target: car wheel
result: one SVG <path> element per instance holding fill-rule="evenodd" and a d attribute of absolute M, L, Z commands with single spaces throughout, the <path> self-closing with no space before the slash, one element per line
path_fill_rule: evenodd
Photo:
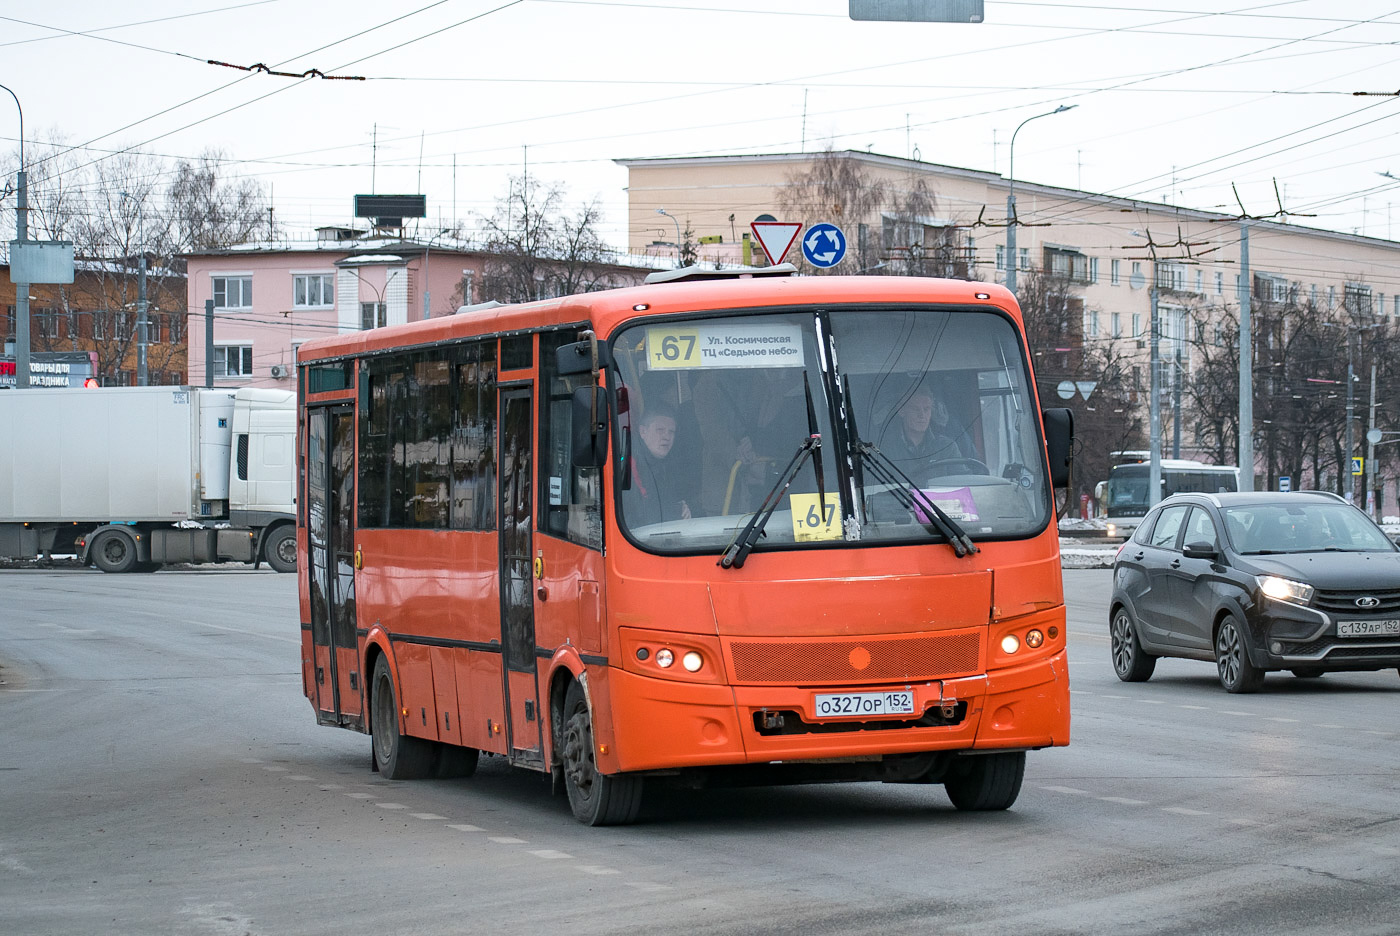
<path fill-rule="evenodd" d="M 562 713 L 563 741 L 561 756 L 566 790 L 572 812 L 578 821 L 591 826 L 628 824 L 634 821 L 640 809 L 643 781 L 641 777 L 599 774 L 596 766 L 591 716 L 584 693 L 578 682 L 569 684 Z"/>
<path fill-rule="evenodd" d="M 380 657 L 375 666 L 372 684 L 371 705 L 372 746 L 375 763 L 382 777 L 392 780 L 419 779 L 433 775 L 437 765 L 438 748 L 436 742 L 400 734 L 398 722 L 399 706 L 396 691 L 386 658 Z"/>
<path fill-rule="evenodd" d="M 1157 658 L 1145 652 L 1142 648 L 1136 632 L 1136 623 L 1126 607 L 1118 607 L 1111 621 L 1111 653 L 1113 665 L 1118 678 L 1125 682 L 1139 682 L 1148 680 L 1154 671 Z"/>
<path fill-rule="evenodd" d="M 1263 683 L 1265 673 L 1253 665 L 1249 658 L 1243 631 L 1238 619 L 1233 615 L 1229 615 L 1220 623 L 1215 642 L 1215 653 L 1220 682 L 1228 693 L 1249 693 L 1257 691 Z"/>
<path fill-rule="evenodd" d="M 1307 679 L 1319 678 L 1324 674 L 1324 670 L 1320 667 L 1298 667 L 1291 670 L 1292 673 L 1296 678 Z"/>
<path fill-rule="evenodd" d="M 1024 775 L 1025 751 L 980 755 L 956 758 L 944 780 L 945 791 L 956 808 L 963 811 L 983 811 L 1004 810 L 1010 807 L 1018 797 Z"/>

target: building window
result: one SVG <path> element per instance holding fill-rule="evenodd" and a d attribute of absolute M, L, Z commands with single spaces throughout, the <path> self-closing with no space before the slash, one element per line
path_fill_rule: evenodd
<path fill-rule="evenodd" d="M 170 316 L 169 323 L 169 341 L 173 344 L 177 344 L 182 343 L 185 339 L 185 332 L 186 320 L 184 315 L 179 313 L 175 313 Z"/>
<path fill-rule="evenodd" d="M 59 324 L 61 312 L 54 309 L 42 309 L 33 314 L 31 318 L 33 325 L 35 337 L 47 340 L 56 340 L 59 336 Z"/>
<path fill-rule="evenodd" d="M 147 319 L 147 340 L 148 344 L 158 344 L 161 339 L 161 325 L 160 316 L 148 312 Z"/>
<path fill-rule="evenodd" d="M 995 269 L 998 271 L 1004 271 L 1006 267 L 1005 245 L 998 244 L 995 249 Z"/>
<path fill-rule="evenodd" d="M 1142 284 L 1141 261 L 1133 261 L 1131 265 L 1130 280 L 1130 286 L 1133 288 L 1140 288 Z"/>
<path fill-rule="evenodd" d="M 1029 248 L 1018 248 L 1019 260 L 1019 270 L 1024 271 L 1028 271 L 1031 269 L 1029 259 Z"/>
<path fill-rule="evenodd" d="M 462 271 L 461 287 L 464 305 L 471 305 L 474 301 L 474 285 L 475 275 L 474 271 L 468 270 Z"/>
<path fill-rule="evenodd" d="M 1155 284 L 1157 288 L 1175 291 L 1186 291 L 1186 269 L 1184 265 L 1179 263 L 1157 263 L 1155 267 L 1156 273 Z"/>
<path fill-rule="evenodd" d="M 1119 285 L 1121 276 L 1120 271 L 1120 260 L 1116 259 L 1112 259 L 1110 265 L 1110 281 L 1111 285 Z"/>
<path fill-rule="evenodd" d="M 1132 316 L 1132 337 L 1136 339 L 1142 337 L 1141 322 L 1141 314 L 1135 312 Z"/>
<path fill-rule="evenodd" d="M 294 308 L 320 308 L 333 306 L 334 300 L 334 274 L 327 273 L 323 274 L 312 274 L 294 275 Z"/>
<path fill-rule="evenodd" d="M 1113 338 L 1122 338 L 1121 318 L 1121 314 L 1115 311 L 1111 313 L 1111 334 Z"/>
<path fill-rule="evenodd" d="M 1088 258 L 1081 253 L 1070 249 L 1046 247 L 1044 251 L 1044 268 L 1050 275 L 1077 283 L 1085 283 L 1089 281 L 1089 269 Z"/>
<path fill-rule="evenodd" d="M 252 345 L 227 345 L 214 347 L 214 377 L 251 377 L 253 373 Z"/>
<path fill-rule="evenodd" d="M 1213 339 L 1215 347 L 1224 347 L 1224 333 L 1222 323 L 1216 322 L 1214 325 Z"/>
<path fill-rule="evenodd" d="M 1223 272 L 1219 271 L 1216 271 L 1215 276 L 1215 291 L 1217 295 L 1223 295 Z"/>
<path fill-rule="evenodd" d="M 1346 310 L 1352 314 L 1360 314 L 1369 315 L 1373 313 L 1372 291 L 1370 286 L 1357 283 L 1346 283 L 1344 290 L 1344 301 Z"/>
<path fill-rule="evenodd" d="M 1099 311 L 1090 309 L 1086 314 L 1085 332 L 1089 338 L 1097 338 L 1099 335 Z"/>
<path fill-rule="evenodd" d="M 252 307 L 252 296 L 251 275 L 228 277 L 219 276 L 213 277 L 213 296 L 215 307 L 226 309 Z"/>
<path fill-rule="evenodd" d="M 1336 300 L 1336 293 L 1335 286 L 1329 286 L 1327 292 L 1327 305 L 1329 309 L 1335 308 Z"/>
<path fill-rule="evenodd" d="M 387 322 L 387 307 L 385 302 L 361 302 L 361 330 L 367 330 L 385 326 Z"/>
<path fill-rule="evenodd" d="M 1204 294 L 1203 271 L 1198 268 L 1195 272 L 1195 292 L 1198 294 Z"/>

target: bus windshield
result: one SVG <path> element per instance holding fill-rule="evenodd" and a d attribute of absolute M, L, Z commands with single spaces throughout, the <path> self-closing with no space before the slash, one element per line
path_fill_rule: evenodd
<path fill-rule="evenodd" d="M 1017 331 L 1011 321 L 993 312 L 921 308 L 897 310 L 838 309 L 814 312 L 757 314 L 635 324 L 620 332 L 612 347 L 618 388 L 615 456 L 618 523 L 638 545 L 659 552 L 718 552 L 729 545 L 768 495 L 778 504 L 754 548 L 800 548 L 840 541 L 876 544 L 941 540 L 948 525 L 976 539 L 1024 537 L 1043 530 L 1051 509 L 1037 418 Z M 822 443 L 813 449 L 808 440 L 815 430 Z"/>
<path fill-rule="evenodd" d="M 1144 516 L 1149 506 L 1148 497 L 1150 465 L 1144 463 L 1116 466 L 1111 469 L 1107 487 L 1107 511 L 1110 516 L 1125 517 Z M 1210 493 L 1233 492 L 1238 489 L 1237 476 L 1233 468 L 1202 465 L 1188 467 L 1161 465 L 1162 491 L 1163 498 L 1179 493 Z"/>

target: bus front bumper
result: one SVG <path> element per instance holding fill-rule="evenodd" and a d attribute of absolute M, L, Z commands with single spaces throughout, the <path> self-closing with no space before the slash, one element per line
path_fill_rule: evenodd
<path fill-rule="evenodd" d="M 864 757 L 935 751 L 1026 749 L 1069 744 L 1068 670 L 1064 650 L 1043 659 L 973 677 L 909 684 L 847 688 L 726 686 L 659 680 L 614 668 L 608 673 L 617 769 L 631 771 Z M 814 715 L 816 693 L 904 690 L 914 693 L 916 717 L 820 719 Z"/>

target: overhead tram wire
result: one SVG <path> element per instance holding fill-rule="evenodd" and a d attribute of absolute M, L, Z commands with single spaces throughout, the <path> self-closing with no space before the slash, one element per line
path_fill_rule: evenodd
<path fill-rule="evenodd" d="M 82 30 L 71 30 L 26 21 L 11 17 L 0 16 L 0 20 L 5 20 L 54 31 L 55 35 L 39 36 L 5 42 L 0 42 L 0 48 L 8 47 L 52 40 L 66 36 L 79 36 L 108 41 L 116 41 L 97 34 L 113 31 L 196 17 L 281 2 L 281 0 L 252 0 L 241 4 L 150 19 L 146 20 Z M 143 46 L 136 47 L 154 51 L 167 51 Z M 132 43 L 119 43 L 127 45 Z"/>

